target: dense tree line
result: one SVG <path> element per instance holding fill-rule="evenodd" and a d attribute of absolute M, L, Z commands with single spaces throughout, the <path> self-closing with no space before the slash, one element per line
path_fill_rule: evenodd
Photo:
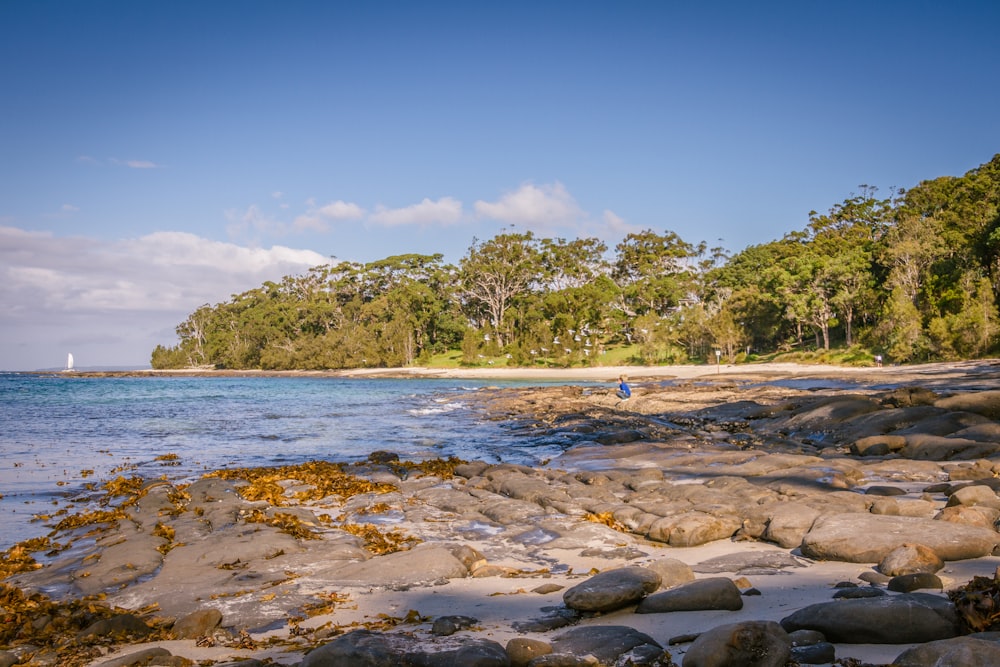
<path fill-rule="evenodd" d="M 941 177 L 883 197 L 869 185 L 823 214 L 811 212 L 806 228 L 730 256 L 721 249 L 686 241 L 671 231 L 629 233 L 611 252 L 599 239 L 550 239 L 508 229 L 489 240 L 475 240 L 457 266 L 444 263 L 441 255 L 400 255 L 365 264 L 348 262 L 325 265 L 233 296 L 228 302 L 200 307 L 177 327 L 178 345 L 158 348 L 152 354 L 153 368 L 200 366 L 249 369 L 315 369 L 411 365 L 448 350 L 461 350 L 464 363 L 475 364 L 505 357 L 513 364 L 597 363 L 610 348 L 631 344 L 636 363 L 678 363 L 712 358 L 717 349 L 731 362 L 746 355 L 797 349 L 851 348 L 880 353 L 893 361 L 972 358 L 996 352 L 1000 329 L 1000 156 L 960 177 Z"/>

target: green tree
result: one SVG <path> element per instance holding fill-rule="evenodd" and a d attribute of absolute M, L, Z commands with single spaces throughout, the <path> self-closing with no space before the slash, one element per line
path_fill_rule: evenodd
<path fill-rule="evenodd" d="M 515 339 L 514 331 L 507 319 L 507 311 L 514 299 L 529 293 L 541 271 L 541 256 L 534 236 L 530 231 L 525 233 L 504 232 L 485 242 L 474 240 L 467 254 L 460 262 L 459 285 L 459 295 L 473 320 L 480 323 L 479 328 L 487 327 L 502 347 Z"/>

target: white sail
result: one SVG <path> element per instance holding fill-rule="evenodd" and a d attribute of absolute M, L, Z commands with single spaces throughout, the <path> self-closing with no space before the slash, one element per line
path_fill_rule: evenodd
<path fill-rule="evenodd" d="M 74 368 L 74 361 L 73 354 L 69 352 L 67 362 L 67 370 L 73 370 Z"/>

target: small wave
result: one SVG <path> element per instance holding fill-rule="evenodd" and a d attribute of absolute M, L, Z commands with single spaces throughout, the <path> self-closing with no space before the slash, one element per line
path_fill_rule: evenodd
<path fill-rule="evenodd" d="M 407 413 L 415 416 L 433 415 L 451 412 L 464 407 L 462 403 L 450 402 L 435 407 L 415 408 L 407 410 Z"/>

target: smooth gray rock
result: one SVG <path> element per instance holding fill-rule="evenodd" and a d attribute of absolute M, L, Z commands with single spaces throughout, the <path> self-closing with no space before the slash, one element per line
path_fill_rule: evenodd
<path fill-rule="evenodd" d="M 722 610 L 736 611 L 743 608 L 743 598 L 737 586 L 729 578 L 716 577 L 693 581 L 669 590 L 653 594 L 642 600 L 636 609 L 636 613 L 664 613 L 678 611 Z"/>
<path fill-rule="evenodd" d="M 831 643 L 847 643 L 901 644 L 923 642 L 959 636 L 963 630 L 954 606 L 947 599 L 931 594 L 912 593 L 908 594 L 867 599 L 835 601 L 810 605 L 782 619 L 781 624 L 786 631 L 808 629 L 822 632 Z"/>
<path fill-rule="evenodd" d="M 638 603 L 642 598 L 658 589 L 661 581 L 659 574 L 652 570 L 636 566 L 632 566 L 602 572 L 567 590 L 563 595 L 564 604 L 571 609 L 582 611 L 612 611 Z"/>
<path fill-rule="evenodd" d="M 904 651 L 892 663 L 894 667 L 994 667 L 1000 664 L 1000 644 L 972 637 L 959 637 L 951 639 L 947 639 L 929 642 Z"/>
<path fill-rule="evenodd" d="M 803 555 L 815 559 L 862 563 L 878 563 L 897 547 L 915 543 L 922 544 L 931 549 L 944 561 L 961 560 L 989 555 L 1000 541 L 1000 534 L 993 530 L 949 522 L 913 517 L 877 515 L 862 513 L 844 513 L 820 516 L 803 539 L 801 547 Z"/>
<path fill-rule="evenodd" d="M 792 646 L 790 637 L 779 624 L 772 621 L 749 621 L 716 627 L 701 634 L 689 647 L 682 662 L 682 667 L 784 667 L 791 655 Z"/>

